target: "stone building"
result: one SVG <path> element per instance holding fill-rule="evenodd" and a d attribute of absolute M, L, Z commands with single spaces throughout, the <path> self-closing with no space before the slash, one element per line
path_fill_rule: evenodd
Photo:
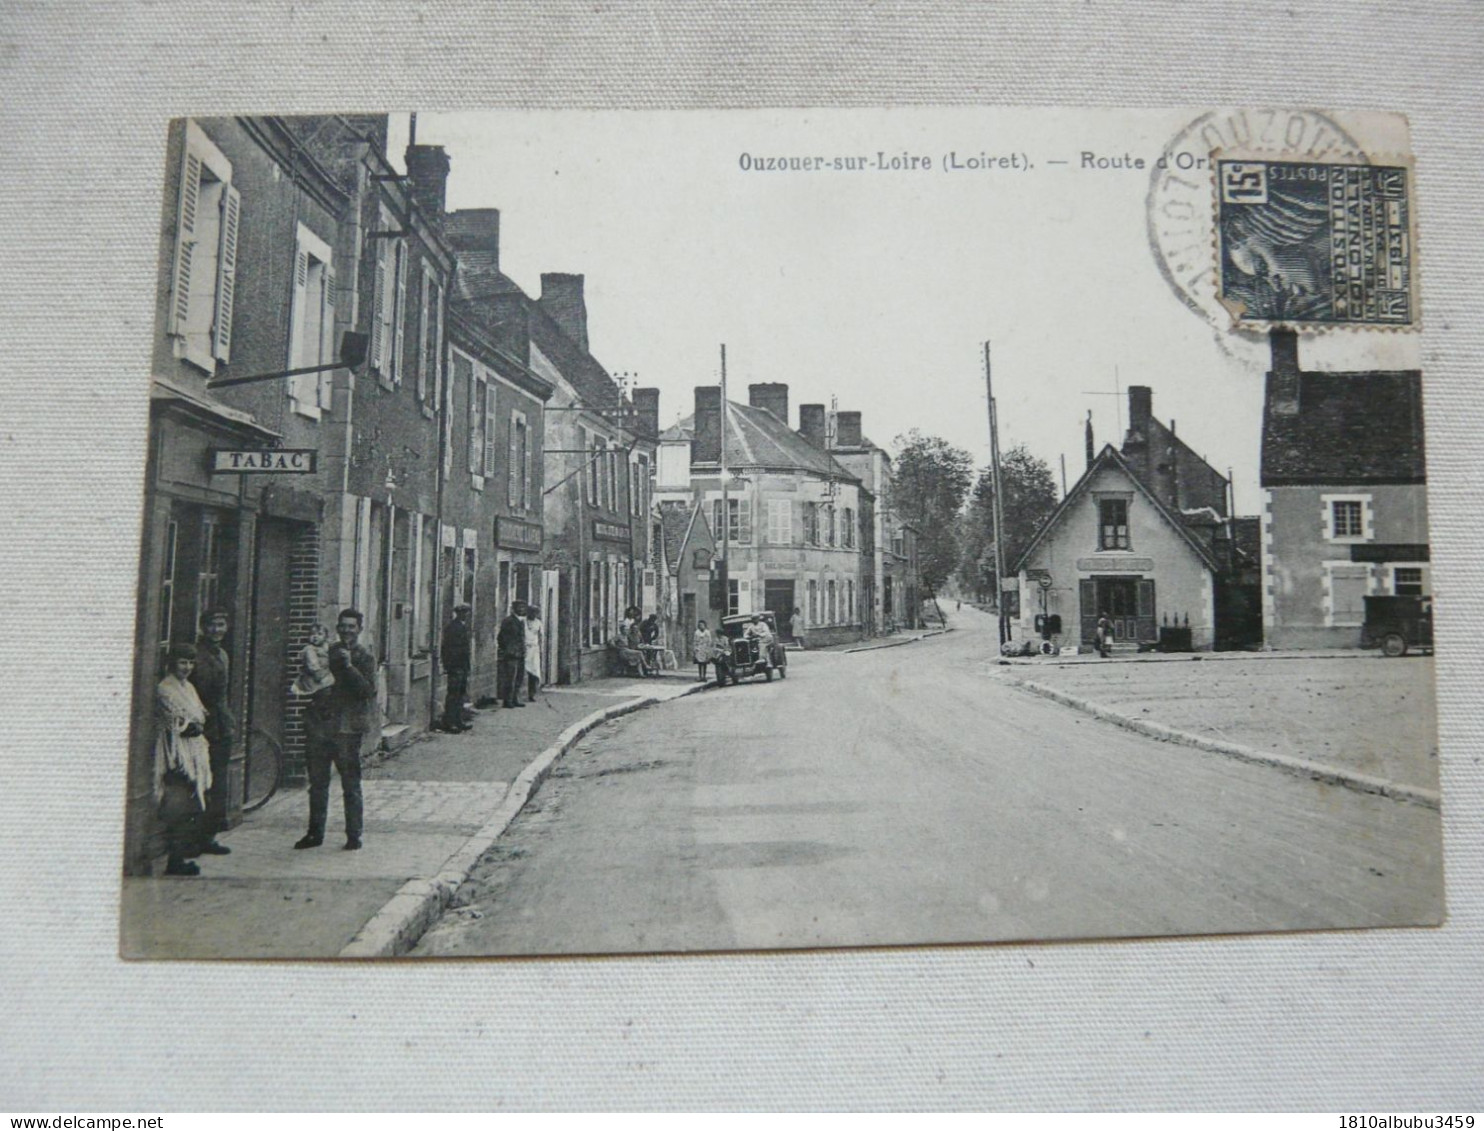
<path fill-rule="evenodd" d="M 1262 614 L 1266 641 L 1272 648 L 1358 647 L 1366 595 L 1431 596 L 1431 580 L 1421 377 L 1420 371 L 1317 372 L 1300 369 L 1297 334 L 1277 329 L 1271 333 L 1271 368 L 1266 378 L 1261 475 L 1264 504 L 1262 520 Z"/>
<path fill-rule="evenodd" d="M 713 535 L 725 548 L 727 563 L 727 610 L 733 614 L 771 609 L 787 637 L 795 606 L 806 613 L 810 642 L 831 643 L 857 639 L 865 632 L 862 538 L 863 518 L 873 502 L 859 479 L 829 454 L 824 405 L 801 405 L 801 430 L 790 430 L 787 384 L 751 384 L 747 406 L 728 401 L 724 430 L 720 389 L 712 385 L 695 388 L 695 413 L 661 434 L 656 496 L 660 500 L 700 499 L 707 508 Z M 726 499 L 723 513 L 722 433 L 726 443 Z"/>

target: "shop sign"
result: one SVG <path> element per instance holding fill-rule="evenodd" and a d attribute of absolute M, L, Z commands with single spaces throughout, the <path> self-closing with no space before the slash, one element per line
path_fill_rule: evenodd
<path fill-rule="evenodd" d="M 630 527 L 599 520 L 593 520 L 593 536 L 595 540 L 628 542 L 630 538 Z"/>
<path fill-rule="evenodd" d="M 251 449 L 225 449 L 213 448 L 208 450 L 211 473 L 254 473 L 313 474 L 317 469 L 317 449 L 293 449 L 273 448 Z"/>
<path fill-rule="evenodd" d="M 497 546 L 510 549 L 534 551 L 540 552 L 543 542 L 543 528 L 541 524 L 500 516 L 495 519 L 495 539 Z"/>
<path fill-rule="evenodd" d="M 1154 559 L 1128 557 L 1124 558 L 1108 557 L 1106 558 L 1078 558 L 1075 567 L 1082 572 L 1146 573 L 1154 570 Z"/>

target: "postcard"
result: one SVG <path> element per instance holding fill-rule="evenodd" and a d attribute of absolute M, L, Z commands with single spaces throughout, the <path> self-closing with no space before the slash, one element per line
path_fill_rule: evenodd
<path fill-rule="evenodd" d="M 188 118 L 161 124 L 164 187 L 149 373 L 149 427 L 122 862 L 121 953 L 133 959 L 458 957 L 631 954 L 1095 939 L 1438 925 L 1444 911 L 1424 416 L 1419 208 L 1406 118 L 1391 113 L 1249 108 L 1146 110 L 892 109 L 700 112 L 492 112 Z"/>

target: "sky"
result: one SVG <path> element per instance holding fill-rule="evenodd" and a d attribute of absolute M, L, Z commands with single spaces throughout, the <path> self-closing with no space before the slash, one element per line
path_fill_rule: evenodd
<path fill-rule="evenodd" d="M 417 115 L 417 141 L 446 147 L 451 160 L 447 207 L 501 209 L 501 268 L 535 297 L 543 271 L 585 275 L 590 350 L 610 370 L 660 388 L 662 426 L 692 412 L 694 386 L 718 381 L 720 344 L 727 346 L 729 394 L 744 402 L 749 382 L 787 382 L 794 427 L 801 402 L 862 411 L 865 434 L 884 447 L 913 427 L 967 449 L 981 467 L 989 458 L 983 343 L 989 340 L 1002 450 L 1022 443 L 1073 484 L 1083 468 L 1083 420 L 1091 410 L 1097 446 L 1121 440 L 1129 384 L 1150 385 L 1155 413 L 1221 472 L 1233 469 L 1237 513 L 1256 513 L 1265 339 L 1235 332 L 1210 297 L 1212 191 L 1202 172 L 1175 172 L 1179 152 L 1200 157 L 1211 145 L 1182 130 L 1203 112 L 891 108 L 870 110 L 624 112 L 520 111 Z M 1343 331 L 1303 339 L 1306 369 L 1416 367 L 1420 349 L 1414 334 Z M 1405 150 L 1404 122 L 1371 114 L 1340 120 L 1365 145 Z M 1269 132 L 1307 127 L 1270 116 L 1246 118 L 1248 143 Z M 802 170 L 756 168 L 762 158 L 823 158 L 825 167 Z M 1196 310 L 1161 271 L 1159 247 L 1195 297 Z M 390 149 L 396 161 L 408 137 L 406 116 L 394 117 Z"/>

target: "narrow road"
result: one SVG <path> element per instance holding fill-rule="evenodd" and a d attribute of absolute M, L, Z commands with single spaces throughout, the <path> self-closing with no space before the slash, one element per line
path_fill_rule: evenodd
<path fill-rule="evenodd" d="M 958 631 L 909 645 L 859 653 L 793 653 L 788 680 L 707 691 L 600 728 L 567 755 L 419 945 L 418 954 L 472 955 L 675 951 L 1217 933 L 1435 922 L 1442 916 L 1440 815 L 1423 807 L 1360 794 L 1133 734 L 1005 685 L 996 677 L 993 621 L 965 609 Z"/>

